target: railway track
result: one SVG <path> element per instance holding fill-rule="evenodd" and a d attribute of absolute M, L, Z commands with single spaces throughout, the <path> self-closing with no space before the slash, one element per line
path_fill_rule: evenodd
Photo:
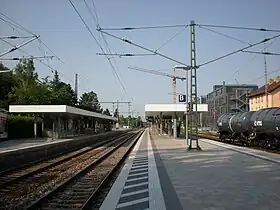
<path fill-rule="evenodd" d="M 26 164 L 26 165 L 20 167 L 7 170 L 0 173 L 0 188 L 2 188 L 25 177 L 30 176 L 33 174 L 38 173 L 43 170 L 45 170 L 50 167 L 55 166 L 55 165 L 71 159 L 83 154 L 95 148 L 100 146 L 105 143 L 110 142 L 117 138 L 118 137 L 113 137 L 107 140 L 101 141 L 89 147 L 85 147 L 81 149 L 71 152 L 55 157 L 51 157 L 47 159 L 43 159 L 40 161 L 36 161 L 30 164 Z M 123 136 L 122 134 L 120 137 Z"/>
<path fill-rule="evenodd" d="M 111 139 L 98 143 L 93 147 L 87 147 L 62 157 L 59 157 L 25 169 L 23 169 L 5 174 L 1 177 L 0 198 L 0 209 L 22 209 L 40 197 L 46 194 L 58 184 L 70 177 L 75 173 L 88 165 L 99 156 L 106 153 L 110 148 L 114 148 L 116 144 L 133 135 L 133 132 L 120 137 Z"/>
<path fill-rule="evenodd" d="M 239 144 L 236 142 L 232 142 L 228 140 L 224 141 L 220 141 L 216 133 L 210 132 L 202 132 L 204 133 L 200 133 L 199 132 L 198 137 L 200 137 L 216 141 L 230 144 L 240 146 L 247 147 L 241 144 Z M 264 148 L 256 146 L 250 146 L 250 148 L 266 152 L 276 154 L 280 154 L 280 151 L 270 149 L 266 148 Z"/>
<path fill-rule="evenodd" d="M 84 168 L 79 171 L 71 177 L 60 184 L 54 189 L 44 196 L 39 199 L 28 207 L 27 210 L 40 209 L 44 209 L 48 210 L 53 209 L 86 209 L 90 208 L 94 200 L 98 193 L 101 189 L 104 184 L 110 177 L 112 173 L 116 170 L 118 166 L 130 151 L 133 147 L 143 132 L 143 130 L 139 131 L 141 132 L 137 132 L 127 138 L 124 139 L 101 155 L 99 156 L 88 165 Z"/>

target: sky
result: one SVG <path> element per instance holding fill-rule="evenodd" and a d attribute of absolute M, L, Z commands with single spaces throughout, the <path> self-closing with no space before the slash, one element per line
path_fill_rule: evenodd
<path fill-rule="evenodd" d="M 131 66 L 153 70 L 158 70 L 165 73 L 172 73 L 174 67 L 177 63 L 157 55 L 133 57 L 115 57 L 110 59 L 121 81 L 119 82 L 106 57 L 95 53 L 102 53 L 99 47 L 73 8 L 68 0 L 24 0 L 0 0 L 0 11 L 32 32 L 39 35 L 41 40 L 64 62 L 62 63 L 57 58 L 40 60 L 58 71 L 62 80 L 69 83 L 74 87 L 74 77 L 77 72 L 79 79 L 78 91 L 80 96 L 83 92 L 92 91 L 97 92 L 100 102 L 123 101 L 131 101 L 131 110 L 135 110 L 144 118 L 145 104 L 152 103 L 172 103 L 172 82 L 170 78 L 127 69 Z M 198 24 L 220 25 L 259 28 L 280 29 L 280 0 L 135 0 L 93 0 L 95 5 L 99 24 L 101 28 L 135 27 L 189 24 L 192 19 Z M 255 84 L 260 86 L 264 84 L 264 55 L 241 52 L 201 67 L 197 71 L 198 96 L 211 92 L 214 84 L 220 84 L 224 81 L 228 84 Z M 204 28 L 196 27 L 196 47 L 197 65 L 201 64 L 239 49 L 245 47 L 246 43 L 253 44 L 269 37 L 278 35 L 274 32 L 265 32 L 208 27 Z M 186 64 L 190 64 L 190 27 L 184 28 L 170 28 L 124 31 L 106 31 L 116 36 L 130 40 L 139 45 L 155 50 L 179 33 L 176 37 L 161 48 L 158 52 Z M 91 10 L 89 12 L 84 0 L 72 0 L 100 45 L 106 50 L 104 39 L 105 38 L 112 53 L 149 53 L 149 52 L 106 35 L 102 36 L 100 32 L 96 30 L 96 24 L 90 12 L 91 11 L 95 14 L 92 0 L 86 0 Z M 54 55 L 37 40 L 21 48 L 31 56 Z M 267 56 L 267 69 L 270 77 L 274 77 L 280 74 L 280 61 L 279 56 Z M 26 31 L 13 29 L 0 19 L 0 37 L 15 35 L 28 36 Z M 41 77 L 52 76 L 51 69 L 36 60 L 36 70 Z M 280 38 L 268 42 L 267 47 L 268 52 L 280 53 Z M 177 93 L 185 93 L 185 83 L 177 80 Z M 16 51 L 1 58 L 10 58 L 18 56 L 26 56 L 20 51 Z M 9 45 L 0 40 L 0 53 L 10 49 Z M 261 44 L 247 50 L 256 51 L 262 51 L 266 45 Z M 11 68 L 16 65 L 16 61 L 2 61 L 6 65 Z M 127 112 L 128 108 L 126 104 L 120 104 L 120 112 Z M 27 40 L 7 40 L 13 44 L 19 44 Z M 213 32 L 225 34 L 241 41 L 234 40 Z M 112 104 L 100 104 L 105 108 L 113 109 Z M 184 71 L 177 71 L 178 75 L 185 75 Z"/>

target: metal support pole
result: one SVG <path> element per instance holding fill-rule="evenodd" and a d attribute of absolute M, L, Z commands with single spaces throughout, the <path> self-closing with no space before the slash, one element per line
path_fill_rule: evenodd
<path fill-rule="evenodd" d="M 201 149 L 198 143 L 198 117 L 198 112 L 197 101 L 198 103 L 197 96 L 197 81 L 196 68 L 197 70 L 196 61 L 196 56 L 195 37 L 195 22 L 193 21 L 191 21 L 190 28 L 190 56 L 191 76 L 191 90 L 190 92 L 191 96 L 190 105 L 191 129 L 193 125 L 194 126 L 195 126 L 196 146 L 196 148 L 194 149 L 200 150 L 202 150 Z M 192 148 L 192 139 L 190 139 L 189 151 L 190 150 L 195 148 Z M 195 107 L 195 111 L 193 112 L 194 107 Z"/>
<path fill-rule="evenodd" d="M 186 70 L 186 117 L 185 121 L 186 119 L 185 126 L 185 130 L 186 144 L 189 145 L 188 130 L 188 108 L 189 110 L 188 103 L 188 90 L 189 92 L 188 87 L 188 70 Z"/>

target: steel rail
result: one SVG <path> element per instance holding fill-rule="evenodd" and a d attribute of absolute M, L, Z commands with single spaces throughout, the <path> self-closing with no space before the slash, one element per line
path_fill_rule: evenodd
<path fill-rule="evenodd" d="M 119 140 L 119 138 L 125 138 L 125 134 L 124 136 L 116 137 L 111 138 L 107 140 L 99 142 L 90 147 L 85 147 L 81 149 L 76 152 L 71 152 L 64 155 L 51 159 L 41 162 L 37 165 L 38 169 L 35 165 L 28 168 L 24 168 L 10 173 L 5 174 L 1 174 L 0 179 L 0 189 L 5 187 L 6 186 L 14 184 L 16 182 L 26 178 L 30 176 L 32 176 L 37 173 L 41 173 L 43 171 L 56 166 L 71 159 L 78 157 L 84 154 L 92 151 L 99 147 L 100 147 L 107 144 L 108 143 L 110 144 L 114 142 Z M 20 173 L 23 171 L 23 174 Z M 34 170 L 31 169 L 34 168 Z"/>
<path fill-rule="evenodd" d="M 83 177 L 89 171 L 95 167 L 99 165 L 98 164 L 104 160 L 106 160 L 107 157 L 113 153 L 125 143 L 132 139 L 134 136 L 135 138 L 135 133 L 130 134 L 132 135 L 125 136 L 127 137 L 123 139 L 125 140 L 120 140 L 120 143 L 116 143 L 118 144 L 112 148 L 109 148 L 108 151 L 99 156 L 98 158 L 94 160 L 89 164 L 82 169 L 77 172 L 73 175 L 65 180 L 59 184 L 54 189 L 50 191 L 45 195 L 29 205 L 26 209 L 27 210 L 35 209 L 39 209 L 50 200 L 56 196 L 59 192 L 63 192 L 65 188 L 66 188 L 78 179 Z M 139 133 L 137 132 L 136 136 Z"/>

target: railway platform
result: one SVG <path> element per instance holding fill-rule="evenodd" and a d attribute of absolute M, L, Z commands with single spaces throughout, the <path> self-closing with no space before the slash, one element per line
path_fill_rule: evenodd
<path fill-rule="evenodd" d="M 0 172 L 14 167 L 18 167 L 25 164 L 42 159 L 55 156 L 67 152 L 72 151 L 75 149 L 85 147 L 92 144 L 97 141 L 111 138 L 116 137 L 130 131 L 129 129 L 127 130 L 113 131 L 96 134 L 90 135 L 82 135 L 67 139 L 40 139 L 33 138 L 35 139 L 8 140 L 0 143 Z"/>
<path fill-rule="evenodd" d="M 185 141 L 181 139 L 174 139 L 166 136 L 150 135 L 147 129 L 138 142 L 118 177 L 111 188 L 100 209 L 105 210 L 115 209 L 122 210 L 134 209 L 132 210 L 145 209 L 161 210 L 168 209 L 193 209 L 191 210 L 212 209 L 218 210 L 227 209 L 240 209 L 253 210 L 280 209 L 280 164 L 274 161 L 243 152 L 239 152 L 236 148 L 234 150 L 223 143 L 215 144 L 204 139 L 198 140 L 203 151 L 187 151 Z M 276 155 L 274 160 L 277 160 Z"/>
<path fill-rule="evenodd" d="M 71 139 L 63 139 L 55 140 L 51 140 L 47 138 L 29 138 L 27 139 L 20 139 L 8 140 L 1 142 L 0 143 L 0 153 L 3 152 L 5 152 L 13 150 L 20 150 L 25 148 L 36 147 L 40 145 L 44 145 L 49 144 L 53 142 L 65 141 L 69 141 Z"/>
<path fill-rule="evenodd" d="M 0 154 L 2 153 L 6 153 L 16 151 L 34 148 L 39 147 L 43 147 L 48 145 L 57 144 L 64 143 L 62 142 L 68 143 L 72 141 L 76 141 L 80 140 L 89 139 L 93 137 L 103 136 L 112 133 L 120 133 L 125 131 L 129 131 L 129 129 L 125 129 L 121 130 L 114 130 L 110 132 L 106 132 L 93 134 L 89 135 L 81 135 L 70 138 L 61 139 L 41 138 L 18 139 L 12 140 L 8 140 L 1 142 L 0 143 Z"/>

